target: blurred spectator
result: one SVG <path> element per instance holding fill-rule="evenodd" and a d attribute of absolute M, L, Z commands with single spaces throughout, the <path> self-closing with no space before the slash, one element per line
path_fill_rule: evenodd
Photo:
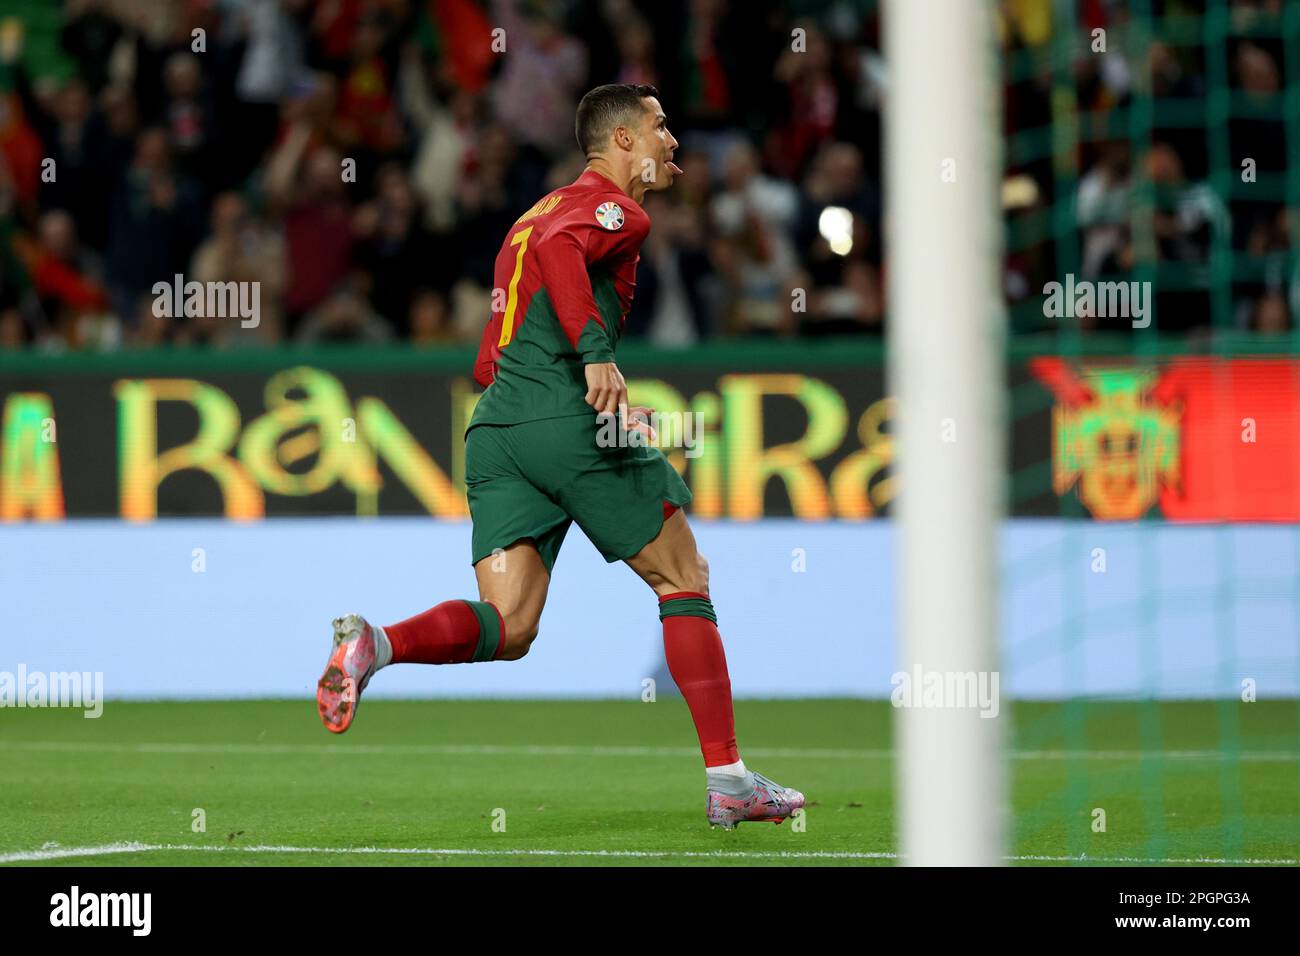
<path fill-rule="evenodd" d="M 29 330 L 25 324 L 17 307 L 11 306 L 0 310 L 0 350 L 17 350 L 27 345 L 30 338 Z"/>
<path fill-rule="evenodd" d="M 1161 97 L 1195 97 L 1203 95 L 1203 83 L 1199 77 L 1190 74 L 1182 65 L 1169 44 L 1157 41 L 1151 44 L 1148 53 L 1148 65 L 1151 72 L 1152 94 Z"/>
<path fill-rule="evenodd" d="M 188 332 L 178 334 L 177 327 L 178 320 L 170 314 L 170 310 L 155 309 L 155 298 L 151 295 L 141 296 L 136 306 L 135 313 L 135 320 L 129 331 L 128 340 L 132 346 L 142 348 L 153 348 L 182 343 L 189 344 L 191 340 Z"/>
<path fill-rule="evenodd" d="M 359 19 L 352 38 L 349 63 L 340 83 L 337 111 L 337 128 L 343 148 L 355 148 L 373 157 L 385 155 L 402 145 L 404 135 L 397 111 L 395 92 L 395 72 L 385 56 L 385 22 L 377 15 L 366 15 Z"/>
<path fill-rule="evenodd" d="M 258 341 L 269 344 L 280 341 L 284 333 L 281 303 L 284 294 L 286 268 L 284 243 L 280 236 L 272 231 L 258 218 L 251 216 L 244 199 L 236 193 L 224 193 L 214 200 L 212 215 L 212 232 L 196 251 L 190 266 L 188 278 L 201 283 L 226 282 L 257 283 L 259 312 L 255 335 Z M 240 321 L 225 316 L 221 322 L 240 329 Z"/>
<path fill-rule="evenodd" d="M 304 159 L 313 131 L 305 122 L 297 122 L 291 127 L 286 137 L 273 153 L 267 168 L 265 187 L 272 212 L 279 214 L 283 224 L 288 260 L 288 283 L 284 303 L 288 323 L 291 329 L 302 315 L 319 305 L 344 277 L 350 268 L 353 241 L 351 204 L 343 180 L 343 158 L 333 147 L 320 145 Z"/>
<path fill-rule="evenodd" d="M 582 94 L 587 72 L 586 53 L 581 44 L 563 31 L 559 5 L 555 0 L 492 0 L 493 21 L 503 30 L 507 46 L 500 78 L 494 90 L 495 112 L 506 129 L 522 147 L 536 149 L 548 158 L 569 147 L 573 140 L 573 111 Z"/>
<path fill-rule="evenodd" d="M 832 73 L 831 47 L 822 31 L 812 21 L 803 21 L 796 25 L 806 31 L 806 50 L 786 49 L 775 64 L 774 74 L 784 89 L 786 121 L 772 132 L 768 144 L 768 159 L 776 171 L 787 179 L 796 178 L 811 155 L 834 136 L 839 94 Z"/>
<path fill-rule="evenodd" d="M 683 125 L 699 125 L 708 129 L 726 121 L 732 115 L 736 105 L 732 84 L 739 73 L 736 60 L 745 55 L 745 50 L 728 41 L 727 0 L 688 0 L 682 47 L 684 53 L 682 65 L 684 72 Z"/>
<path fill-rule="evenodd" d="M 390 163 L 381 169 L 376 179 L 378 195 L 359 209 L 355 221 L 355 232 L 360 242 L 357 258 L 359 264 L 368 271 L 373 283 L 372 302 L 379 313 L 392 322 L 404 324 L 417 288 L 428 284 L 437 253 L 431 237 L 425 232 L 409 178 L 400 164 Z"/>
<path fill-rule="evenodd" d="M 61 34 L 62 47 L 76 60 L 82 81 L 92 90 L 98 90 L 108 86 L 110 57 L 124 33 L 123 26 L 114 16 L 103 0 L 69 0 L 65 7 L 65 21 Z"/>
<path fill-rule="evenodd" d="M 378 343 L 390 341 L 394 334 L 391 326 L 371 309 L 365 298 L 345 283 L 332 292 L 326 300 L 306 316 L 295 336 L 296 341 L 303 343 Z"/>
<path fill-rule="evenodd" d="M 133 315 L 132 303 L 158 281 L 171 282 L 174 274 L 182 272 L 202 232 L 203 209 L 198 188 L 174 170 L 166 130 L 153 126 L 137 135 L 134 156 L 117 181 L 111 193 L 110 233 L 107 260 L 109 290 L 118 315 Z"/>
<path fill-rule="evenodd" d="M 799 332 L 805 336 L 828 335 L 847 335 L 865 332 L 881 333 L 884 314 L 884 289 L 878 269 L 862 257 L 851 255 L 844 260 L 838 283 L 831 285 L 815 286 L 809 298 L 808 308 L 799 326 Z"/>
<path fill-rule="evenodd" d="M 412 298 L 408 321 L 411 343 L 420 346 L 432 346 L 456 344 L 467 340 L 458 334 L 451 321 L 451 315 L 445 298 L 437 292 L 426 288 L 417 292 Z"/>
<path fill-rule="evenodd" d="M 233 10 L 230 27 L 246 45 L 238 71 L 235 87 L 237 95 L 245 102 L 276 105 L 286 98 L 306 80 L 305 41 L 294 17 L 306 8 L 308 0 L 229 0 L 228 6 Z"/>
<path fill-rule="evenodd" d="M 209 93 L 202 88 L 202 74 L 197 56 L 188 52 L 176 52 L 166 60 L 163 74 L 165 97 L 164 114 L 169 132 L 171 146 L 179 167 L 201 183 L 208 184 L 215 180 L 219 154 L 215 147 L 219 136 L 214 109 Z"/>
<path fill-rule="evenodd" d="M 1227 229 L 1227 219 L 1223 204 L 1212 190 L 1203 184 L 1187 184 L 1179 155 L 1168 144 L 1156 143 L 1143 158 L 1145 175 L 1157 190 L 1157 206 L 1152 219 L 1159 257 L 1166 261 L 1207 262 L 1209 250 L 1215 228 Z"/>
<path fill-rule="evenodd" d="M 108 301 L 103 284 L 103 268 L 98 256 L 78 243 L 74 221 L 64 210 L 52 210 L 41 217 L 35 242 L 22 234 L 13 237 L 14 249 L 22 260 L 33 285 L 37 303 L 45 324 L 57 327 L 83 314 L 105 312 Z"/>
<path fill-rule="evenodd" d="M 1261 297 L 1256 303 L 1251 323 L 1251 330 L 1263 333 L 1274 334 L 1286 332 L 1291 330 L 1290 316 L 1286 300 L 1280 293 L 1274 292 Z"/>
<path fill-rule="evenodd" d="M 455 226 L 455 203 L 463 173 L 471 165 L 481 127 L 481 103 L 476 94 L 463 90 L 452 90 L 446 105 L 433 94 L 426 65 L 417 47 L 412 45 L 405 50 L 399 80 L 400 101 L 419 139 L 411 171 L 412 184 L 424 203 L 424 224 L 431 231 L 442 233 L 450 231 Z"/>
<path fill-rule="evenodd" d="M 644 336 L 662 346 L 684 346 L 710 335 L 714 324 L 708 320 L 707 283 L 712 271 L 705 240 L 707 227 L 703 210 L 687 204 L 673 204 L 660 193 L 647 195 L 646 210 L 655 224 L 643 246 L 637 276 L 637 291 L 624 329 L 627 336 Z M 696 173 L 705 172 L 697 166 Z"/>
<path fill-rule="evenodd" d="M 657 86 L 659 81 L 654 59 L 654 38 L 649 23 L 634 14 L 621 23 L 616 38 L 621 62 L 615 82 L 633 85 L 646 85 Z"/>
<path fill-rule="evenodd" d="M 1106 144 L 1098 161 L 1079 181 L 1076 207 L 1079 225 L 1083 229 L 1082 274 L 1089 278 L 1130 269 L 1133 263 L 1129 223 L 1132 195 L 1130 147 L 1126 141 Z"/>
<path fill-rule="evenodd" d="M 524 195 L 541 196 L 541 183 L 525 190 L 510 181 L 515 146 L 504 126 L 496 125 L 484 130 L 480 138 L 475 162 L 462 178 L 457 196 L 457 241 L 461 251 L 461 274 L 484 287 L 491 289 L 495 259 L 507 231 L 527 205 L 521 200 Z"/>
<path fill-rule="evenodd" d="M 44 208 L 61 208 L 74 215 L 83 238 L 101 249 L 108 238 L 109 197 L 116 165 L 110 151 L 109 136 L 102 117 L 92 112 L 91 94 L 85 83 L 74 77 L 54 93 L 48 111 L 26 84 L 25 73 L 19 72 L 19 90 L 23 92 L 23 108 L 46 149 L 45 157 L 53 163 L 54 177 L 45 179 L 41 187 L 41 203 Z"/>
<path fill-rule="evenodd" d="M 745 141 L 734 146 L 724 161 L 723 191 L 713 200 L 711 212 L 719 237 L 714 250 L 734 298 L 730 327 L 734 330 L 765 333 L 791 329 L 790 299 L 786 296 L 787 284 L 798 264 L 791 237 L 799 206 L 798 193 L 790 184 L 761 175 L 757 150 Z"/>

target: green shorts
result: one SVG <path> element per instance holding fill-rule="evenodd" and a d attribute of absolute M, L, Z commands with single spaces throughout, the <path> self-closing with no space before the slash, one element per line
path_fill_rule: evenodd
<path fill-rule="evenodd" d="M 600 448 L 595 413 L 506 425 L 476 424 L 466 435 L 466 481 L 472 522 L 472 564 L 522 539 L 533 539 L 548 572 L 552 569 L 570 524 L 575 520 L 608 562 L 629 559 L 657 536 L 665 519 L 665 503 L 682 507 L 692 499 L 688 487 L 658 448 L 642 446 Z"/>

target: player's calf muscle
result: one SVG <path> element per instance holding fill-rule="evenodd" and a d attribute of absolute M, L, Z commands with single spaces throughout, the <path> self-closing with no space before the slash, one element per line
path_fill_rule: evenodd
<path fill-rule="evenodd" d="M 707 562 L 703 555 L 697 552 L 696 555 L 698 575 L 697 580 L 698 586 L 696 590 L 707 595 L 709 594 L 709 567 Z"/>
<path fill-rule="evenodd" d="M 681 555 L 681 560 L 671 560 L 665 568 L 648 571 L 643 577 L 655 592 L 659 596 L 686 591 L 709 595 L 708 563 L 702 555 L 695 551 L 693 563 L 688 555 Z"/>
<path fill-rule="evenodd" d="M 709 594 L 708 563 L 698 549 L 689 525 L 682 513 L 676 512 L 665 522 L 658 536 L 626 563 L 660 596 L 685 591 Z"/>

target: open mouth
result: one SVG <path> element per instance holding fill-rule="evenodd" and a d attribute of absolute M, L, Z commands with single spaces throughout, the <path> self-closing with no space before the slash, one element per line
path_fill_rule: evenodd
<path fill-rule="evenodd" d="M 665 167 L 675 175 L 683 175 L 683 171 L 680 167 L 670 160 L 665 161 Z"/>

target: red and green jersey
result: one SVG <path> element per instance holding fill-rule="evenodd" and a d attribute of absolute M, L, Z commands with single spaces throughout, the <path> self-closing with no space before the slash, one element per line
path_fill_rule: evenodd
<path fill-rule="evenodd" d="M 587 170 L 573 184 L 552 192 L 523 214 L 512 226 L 495 261 L 493 313 L 483 336 L 474 370 L 474 379 L 487 388 L 476 405 L 469 428 L 482 424 L 508 424 L 593 413 L 586 403 L 585 364 L 613 361 L 615 348 L 634 292 L 639 249 L 650 228 L 649 218 L 637 203 L 601 174 Z"/>

